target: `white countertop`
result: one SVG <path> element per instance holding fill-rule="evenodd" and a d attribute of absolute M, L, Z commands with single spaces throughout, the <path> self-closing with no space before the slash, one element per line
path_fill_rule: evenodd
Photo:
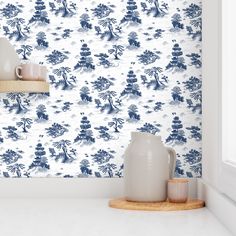
<path fill-rule="evenodd" d="M 0 236 L 59 236 L 111 236 L 182 236 L 232 236 L 212 214 L 209 210 L 205 208 L 196 210 L 177 212 L 147 212 L 120 210 L 109 208 L 107 199 L 0 199 Z"/>

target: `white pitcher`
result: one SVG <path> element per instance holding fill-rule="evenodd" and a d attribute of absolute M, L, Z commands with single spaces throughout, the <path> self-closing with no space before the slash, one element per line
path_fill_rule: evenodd
<path fill-rule="evenodd" d="M 125 192 L 125 196 L 127 200 L 132 201 L 150 202 L 159 201 L 165 201 L 167 197 L 167 180 L 173 178 L 175 169 L 176 161 L 176 154 L 174 149 L 164 146 L 161 140 L 161 136 L 156 136 L 148 133 L 132 132 L 131 135 L 131 142 L 125 152 L 124 172 Z"/>
<path fill-rule="evenodd" d="M 2 37 L 0 37 L 0 80 L 16 80 L 17 78 L 15 70 L 16 66 L 17 66 L 20 64 L 20 60 L 14 48 L 6 38 Z"/>

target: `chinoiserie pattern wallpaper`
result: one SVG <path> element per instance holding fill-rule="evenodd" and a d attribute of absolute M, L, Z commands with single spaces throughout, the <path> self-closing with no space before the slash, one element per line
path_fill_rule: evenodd
<path fill-rule="evenodd" d="M 123 153 L 129 142 L 131 131 L 149 132 L 156 135 L 161 135 L 165 145 L 174 147 L 178 155 L 176 176 L 201 177 L 201 28 L 201 2 L 197 0 L 120 0 L 111 1 L 79 0 L 32 0 L 26 1 L 4 0 L 0 2 L 0 16 L 1 37 L 7 37 L 14 46 L 23 63 L 30 61 L 46 65 L 49 71 L 50 94 L 34 94 L 12 93 L 0 95 L 0 176 L 5 177 L 121 177 L 123 170 Z"/>

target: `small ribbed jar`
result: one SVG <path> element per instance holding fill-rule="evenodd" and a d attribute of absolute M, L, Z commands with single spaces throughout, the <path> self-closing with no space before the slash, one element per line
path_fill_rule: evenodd
<path fill-rule="evenodd" d="M 188 198 L 188 180 L 186 179 L 182 179 L 174 178 L 176 179 L 172 179 L 168 180 L 168 199 L 170 202 L 177 203 L 183 203 L 187 202 Z"/>

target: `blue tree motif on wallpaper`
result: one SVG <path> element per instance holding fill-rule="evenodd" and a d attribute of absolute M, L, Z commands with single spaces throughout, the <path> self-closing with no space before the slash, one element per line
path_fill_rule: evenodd
<path fill-rule="evenodd" d="M 61 14 L 62 17 L 70 17 L 74 15 L 75 14 L 76 6 L 74 3 L 71 3 L 69 6 L 67 0 L 56 0 L 57 4 L 59 4 L 58 8 L 53 2 L 49 2 L 49 5 L 51 9 L 51 11 L 55 13 L 55 15 L 57 15 Z"/>
<path fill-rule="evenodd" d="M 7 23 L 13 30 L 11 33 L 10 29 L 6 26 L 4 26 L 3 29 L 5 33 L 9 38 L 10 39 L 15 38 L 16 41 L 22 41 L 27 39 L 28 38 L 27 33 L 28 35 L 28 31 L 26 31 L 24 27 L 22 30 L 23 25 L 25 22 L 26 21 L 22 18 L 13 18 L 15 19 L 8 20 Z"/>
<path fill-rule="evenodd" d="M 33 93 L 29 93 L 27 99 L 24 100 L 28 103 L 30 103 L 30 99 L 34 99 L 32 100 L 37 101 L 48 99 L 50 95 L 49 93 L 39 93 L 31 92 Z"/>
<path fill-rule="evenodd" d="M 90 22 L 90 18 L 88 14 L 86 13 L 85 13 L 81 15 L 80 18 L 80 24 L 82 28 L 82 29 L 87 30 L 92 29 L 92 24 Z"/>
<path fill-rule="evenodd" d="M 4 153 L 0 155 L 1 156 L 1 160 L 7 165 L 8 165 L 12 164 L 16 162 L 21 158 L 22 158 L 22 155 L 21 155 L 15 151 L 11 149 L 7 149 Z"/>
<path fill-rule="evenodd" d="M 2 174 L 4 178 L 9 178 L 10 176 L 8 172 L 4 171 L 3 170 Z"/>
<path fill-rule="evenodd" d="M 102 31 L 103 30 L 99 27 L 101 26 L 95 26 L 94 29 L 96 31 L 96 35 L 100 35 Z"/>
<path fill-rule="evenodd" d="M 202 114 L 202 104 L 201 106 L 202 99 L 202 95 L 200 90 L 199 93 L 194 93 L 191 94 L 191 98 L 194 98 L 192 99 L 186 99 L 188 106 L 188 108 L 192 110 L 193 112 L 197 112 L 197 110 L 199 114 Z M 196 94 L 196 96 L 194 95 Z"/>
<path fill-rule="evenodd" d="M 64 29 L 63 31 L 62 38 L 65 39 L 70 38 L 71 37 L 71 33 L 74 31 L 70 29 Z"/>
<path fill-rule="evenodd" d="M 145 50 L 142 54 L 137 56 L 140 63 L 145 64 L 143 65 L 147 65 L 153 63 L 158 59 L 160 59 L 159 53 L 160 54 L 162 53 L 159 51 L 155 51 Z"/>
<path fill-rule="evenodd" d="M 146 123 L 141 127 L 136 129 L 141 132 L 143 132 L 150 133 L 154 135 L 160 132 L 160 128 L 161 126 L 160 124 L 156 124 Z"/>
<path fill-rule="evenodd" d="M 92 9 L 93 13 L 93 15 L 99 19 L 109 16 L 110 12 L 111 13 L 115 11 L 112 9 L 114 6 L 115 5 L 107 5 L 100 3 L 99 3 L 96 8 Z"/>
<path fill-rule="evenodd" d="M 44 56 L 48 59 L 46 60 L 53 65 L 56 65 L 63 62 L 66 59 L 68 59 L 68 56 L 61 52 L 57 50 L 53 50 L 51 53 L 51 54 Z"/>
<path fill-rule="evenodd" d="M 61 136 L 66 132 L 68 132 L 68 129 L 66 128 L 62 125 L 57 123 L 53 123 L 51 127 L 47 128 L 46 129 L 47 134 L 53 138 L 55 138 Z"/>
<path fill-rule="evenodd" d="M 178 32 L 183 29 L 184 29 L 184 24 L 180 22 L 182 22 L 182 18 L 180 14 L 178 13 L 176 13 L 172 16 L 171 21 L 173 28 L 172 27 L 171 31 Z"/>
<path fill-rule="evenodd" d="M 139 121 L 140 119 L 140 115 L 138 113 L 138 108 L 135 104 L 131 104 L 128 108 L 128 111 L 129 121 Z"/>
<path fill-rule="evenodd" d="M 170 70 L 176 72 L 181 72 L 187 69 L 187 66 L 185 65 L 185 61 L 184 59 L 182 50 L 178 43 L 175 43 L 172 49 L 172 56 L 171 60 L 167 66 L 166 65 L 166 70 Z"/>
<path fill-rule="evenodd" d="M 114 45 L 112 46 L 113 48 L 108 50 L 109 53 L 114 55 L 114 59 L 117 60 L 121 59 L 117 56 L 121 56 L 123 55 L 124 47 L 121 45 Z"/>
<path fill-rule="evenodd" d="M 197 176 L 201 176 L 201 163 L 202 157 L 201 152 L 198 151 L 194 149 L 191 149 L 188 153 L 184 154 L 183 155 L 185 162 L 189 164 L 190 165 L 190 169 L 195 172 L 196 175 L 197 173 Z"/>
<path fill-rule="evenodd" d="M 162 111 L 163 104 L 164 105 L 166 104 L 162 102 L 156 102 L 154 108 L 153 109 L 155 112 Z"/>
<path fill-rule="evenodd" d="M 98 126 L 100 127 L 95 127 L 96 130 L 98 130 L 99 134 L 100 135 L 96 138 L 101 139 L 105 140 L 103 141 L 108 141 L 112 139 L 113 138 L 111 134 L 110 136 L 109 132 L 108 134 L 109 128 L 105 126 Z"/>
<path fill-rule="evenodd" d="M 103 176 L 100 174 L 101 173 L 96 171 L 95 170 L 94 175 L 96 178 L 101 178 Z"/>
<path fill-rule="evenodd" d="M 196 77 L 193 76 L 191 77 L 186 81 L 183 82 L 184 85 L 186 89 L 190 91 L 190 92 L 194 92 L 199 90 L 200 88 L 201 90 L 202 84 L 202 83 L 200 79 Z"/>
<path fill-rule="evenodd" d="M 70 102 L 64 102 L 63 104 L 62 111 L 65 112 L 72 110 L 70 108 L 72 107 L 70 106 L 74 104 Z"/>
<path fill-rule="evenodd" d="M 60 85 L 63 91 L 64 90 L 70 90 L 74 88 L 75 80 L 73 76 L 70 76 L 70 78 L 68 74 L 72 71 L 71 70 L 69 67 L 61 67 L 57 69 L 52 70 L 54 71 L 52 72 L 59 77 L 61 77 L 63 78 L 57 81 L 56 81 L 54 76 L 52 76 L 50 77 L 52 84 L 55 84 L 55 86 L 57 89 Z"/>
<path fill-rule="evenodd" d="M 115 80 L 113 79 L 108 79 L 104 77 L 101 76 L 99 77 L 93 82 L 90 82 L 93 84 L 93 88 L 99 92 L 106 90 L 110 88 L 110 86 L 114 85 L 114 83 L 110 80 Z"/>
<path fill-rule="evenodd" d="M 176 87 L 173 87 L 171 95 L 173 100 L 172 99 L 171 104 L 178 104 L 182 102 L 184 102 L 184 97 L 182 95 L 181 88 L 178 86 L 174 86 Z"/>
<path fill-rule="evenodd" d="M 102 108 L 101 104 L 102 104 L 100 100 L 101 99 L 94 99 L 95 105 L 96 103 L 96 108 L 98 109 Z"/>
<path fill-rule="evenodd" d="M 114 117 L 113 119 L 112 117 L 112 121 L 108 123 L 109 127 L 113 127 L 114 128 L 114 132 L 117 133 L 121 132 L 119 130 L 123 128 L 124 120 L 122 118 L 118 118 Z"/>
<path fill-rule="evenodd" d="M 162 17 L 166 15 L 168 10 L 168 5 L 165 3 L 160 4 L 160 1 L 158 0 L 146 0 L 146 1 L 150 6 L 149 8 L 145 2 L 141 2 L 141 5 L 144 12 L 147 12 L 148 15 L 152 14 L 155 17 Z"/>
<path fill-rule="evenodd" d="M 167 143 L 180 145 L 183 144 L 187 142 L 187 140 L 185 136 L 185 132 L 184 132 L 182 123 L 178 116 L 176 116 L 173 118 L 172 125 L 172 130 L 170 134 L 166 140 Z"/>
<path fill-rule="evenodd" d="M 46 9 L 45 11 L 46 7 L 45 4 L 43 0 L 36 0 L 35 5 L 35 12 L 31 19 L 29 20 L 29 24 L 34 23 L 39 23 L 37 24 L 42 25 L 49 24 L 50 23 L 50 19 L 49 21 L 48 16 Z"/>
<path fill-rule="evenodd" d="M 184 174 L 184 170 L 182 164 L 178 158 L 179 158 L 179 154 L 177 154 L 176 166 L 175 171 L 175 176 L 178 177 L 185 175 Z"/>
<path fill-rule="evenodd" d="M 28 56 L 30 56 L 33 49 L 32 46 L 28 45 L 21 45 L 21 48 L 17 50 L 18 55 L 19 54 L 22 54 L 22 59 L 24 60 L 28 60 Z"/>
<path fill-rule="evenodd" d="M 95 142 L 95 140 L 93 136 L 93 133 L 91 129 L 91 125 L 90 122 L 86 116 L 83 116 L 81 121 L 80 128 L 81 128 L 80 132 L 76 138 L 75 137 L 74 142 L 78 142 L 82 144 L 90 145 Z"/>
<path fill-rule="evenodd" d="M 126 9 L 127 9 L 126 15 L 122 18 L 121 23 L 121 24 L 126 23 L 140 24 L 141 22 L 141 18 L 140 20 L 139 14 L 137 10 L 137 8 L 138 8 L 135 0 L 128 0 L 127 3 Z"/>
<path fill-rule="evenodd" d="M 200 162 L 202 157 L 200 152 L 196 150 L 192 149 L 188 152 L 189 153 L 182 155 L 186 158 L 184 158 L 186 162 L 190 164 L 191 165 L 195 164 Z"/>
<path fill-rule="evenodd" d="M 55 148 L 50 148 L 49 150 L 51 154 L 52 155 L 50 156 L 55 158 L 55 161 L 61 160 L 62 163 L 69 163 L 73 162 L 76 158 L 76 154 L 72 149 L 68 150 L 71 144 L 71 142 L 70 140 L 66 140 L 62 139 L 62 140 L 53 143 L 53 146 L 57 148 L 60 151 L 57 155 L 56 152 L 54 149 Z"/>
<path fill-rule="evenodd" d="M 190 170 L 194 172 L 192 173 L 195 173 L 196 176 L 201 177 L 202 175 L 202 163 L 198 163 L 198 164 L 190 166 Z"/>
<path fill-rule="evenodd" d="M 99 66 L 103 66 L 104 68 L 108 68 L 112 66 L 113 65 L 108 59 L 109 57 L 110 56 L 105 53 L 98 53 L 100 54 L 95 54 L 95 56 L 99 58 L 99 62 L 98 64 Z"/>
<path fill-rule="evenodd" d="M 90 93 L 89 88 L 86 86 L 85 86 L 81 88 L 80 91 L 80 97 L 82 101 L 83 102 L 85 103 L 92 102 L 92 97 L 88 95 L 90 95 Z"/>
<path fill-rule="evenodd" d="M 145 72 L 149 77 L 154 78 L 154 80 L 149 80 L 151 81 L 146 82 L 147 84 L 147 88 L 153 87 L 154 90 L 160 90 L 165 88 L 168 81 L 166 76 L 161 75 L 159 74 L 163 71 L 162 68 L 158 67 L 153 67 L 149 69 L 145 69 L 144 73 Z"/>
<path fill-rule="evenodd" d="M 202 10 L 200 6 L 195 4 L 191 3 L 188 8 L 182 10 L 185 12 L 185 16 L 189 18 L 190 20 L 190 26 L 186 26 L 187 32 L 188 30 L 188 36 L 189 34 L 192 38 L 193 39 L 199 39 L 200 42 L 202 39 L 202 20 L 201 16 L 202 14 Z"/>
<path fill-rule="evenodd" d="M 198 112 L 200 115 L 202 112 L 202 90 L 201 92 L 202 83 L 200 79 L 195 77 L 190 77 L 188 80 L 183 82 L 184 86 L 188 91 L 189 89 L 190 94 L 190 98 L 187 98 L 186 101 L 189 109 L 191 109 L 193 113 Z"/>
<path fill-rule="evenodd" d="M 13 141 L 17 141 L 21 138 L 20 137 L 17 133 L 16 134 L 17 128 L 13 126 L 9 126 L 7 127 L 3 127 L 3 129 L 7 131 L 7 135 L 6 137 L 7 139 L 11 139 Z"/>
<path fill-rule="evenodd" d="M 29 104 L 24 100 L 22 100 L 24 96 L 24 94 L 22 93 L 9 93 L 7 96 L 8 99 L 3 99 L 4 107 L 8 109 L 10 112 L 14 110 L 16 111 L 16 114 L 20 114 L 25 113 L 28 111 L 27 107 Z M 11 102 L 9 102 L 12 101 L 12 104 L 11 103 Z"/>
<path fill-rule="evenodd" d="M 142 83 L 143 85 L 147 84 L 148 78 L 147 80 L 147 76 L 143 75 L 139 76 L 141 77 Z"/>
<path fill-rule="evenodd" d="M 15 164 L 7 166 L 7 170 L 14 175 L 16 174 L 16 177 L 21 177 L 22 175 L 22 170 L 25 169 L 25 165 L 23 164 L 15 163 Z"/>
<path fill-rule="evenodd" d="M 48 48 L 49 44 L 46 38 L 46 34 L 43 32 L 41 31 L 37 33 L 36 38 L 37 46 L 35 47 L 39 50 L 45 49 Z"/>
<path fill-rule="evenodd" d="M 115 172 L 115 176 L 119 177 L 120 179 L 123 175 L 124 164 L 120 165 L 120 168 Z"/>
<path fill-rule="evenodd" d="M 44 148 L 41 143 L 38 143 L 36 147 L 35 148 L 35 158 L 31 164 L 30 163 L 29 170 L 40 171 L 46 171 L 50 169 L 50 167 L 48 163 L 48 161 L 46 157 L 46 153 Z"/>
<path fill-rule="evenodd" d="M 80 163 L 80 167 L 81 173 L 85 176 L 93 175 L 92 174 L 92 170 L 90 168 L 90 164 L 88 160 L 87 159 L 83 159 Z"/>
<path fill-rule="evenodd" d="M 98 167 L 100 168 L 98 168 L 104 175 L 108 174 L 107 178 L 108 177 L 112 178 L 114 175 L 114 171 L 117 167 L 115 164 L 111 163 L 107 163 L 105 164 Z"/>
<path fill-rule="evenodd" d="M 118 23 L 116 22 L 118 21 L 114 18 L 106 18 L 102 20 L 99 20 L 99 24 L 105 29 L 105 31 L 100 33 L 101 37 L 101 39 L 102 39 L 106 38 L 108 42 L 109 41 L 115 40 L 119 39 L 119 36 L 117 31 L 117 29 L 115 33 L 114 24 Z"/>
<path fill-rule="evenodd" d="M 38 105 L 36 109 L 36 114 L 39 122 L 40 121 L 47 121 L 48 119 L 48 114 L 46 113 L 46 109 L 45 105 L 41 104 L 39 105 Z"/>
<path fill-rule="evenodd" d="M 93 59 L 92 59 L 90 50 L 87 44 L 83 44 L 81 48 L 80 56 L 80 60 L 79 61 L 74 67 L 75 71 L 77 69 L 82 69 L 82 71 L 90 71 L 95 69 L 95 66 L 93 64 Z"/>
<path fill-rule="evenodd" d="M 106 110 L 107 110 L 107 114 L 117 113 L 119 110 L 119 109 L 114 103 L 114 102 L 113 98 L 116 97 L 117 93 L 114 91 L 110 91 L 109 89 L 108 91 L 100 93 L 99 96 L 101 99 L 105 101 L 105 104 L 103 105 L 101 105 L 101 110 L 102 112 Z"/>
<path fill-rule="evenodd" d="M 28 131 L 28 129 L 30 129 L 33 122 L 31 118 L 24 118 L 24 117 L 20 119 L 22 120 L 16 123 L 18 127 L 22 127 L 22 131 L 25 133 L 29 132 Z"/>
<path fill-rule="evenodd" d="M 195 66 L 197 68 L 201 68 L 202 66 L 201 55 L 197 53 L 193 53 L 185 55 L 191 59 L 191 63 L 190 66 Z"/>
<path fill-rule="evenodd" d="M 132 31 L 132 32 L 129 33 L 128 38 L 129 47 L 127 48 L 132 49 L 139 48 L 140 46 L 140 42 L 139 42 L 137 33 Z"/>
<path fill-rule="evenodd" d="M 4 8 L 0 9 L 0 11 L 2 15 L 4 18 L 9 19 L 15 17 L 20 13 L 22 12 L 22 5 L 15 5 L 8 3 Z"/>
<path fill-rule="evenodd" d="M 141 96 L 141 91 L 140 93 L 139 85 L 137 83 L 137 79 L 136 75 L 135 75 L 133 70 L 130 70 L 128 73 L 126 81 L 127 81 L 127 84 L 125 88 L 121 93 L 121 96 L 124 96 L 134 98 Z"/>
<path fill-rule="evenodd" d="M 201 141 L 202 137 L 201 132 L 201 128 L 197 126 L 193 126 L 185 128 L 191 132 L 190 138 L 192 138 L 196 140 L 197 141 Z"/>
<path fill-rule="evenodd" d="M 111 152 L 108 152 L 102 149 L 99 149 L 96 153 L 91 155 L 93 157 L 92 160 L 99 165 L 100 165 L 104 164 L 108 162 L 112 159 L 114 158 L 114 154 L 113 156 Z"/>
<path fill-rule="evenodd" d="M 163 33 L 166 31 L 162 29 L 156 29 L 154 35 L 153 33 L 153 37 L 156 39 L 161 38 L 163 37 Z"/>
<path fill-rule="evenodd" d="M 4 143 L 4 141 L 3 137 L 1 137 L 2 134 L 0 132 L 0 144 Z"/>

